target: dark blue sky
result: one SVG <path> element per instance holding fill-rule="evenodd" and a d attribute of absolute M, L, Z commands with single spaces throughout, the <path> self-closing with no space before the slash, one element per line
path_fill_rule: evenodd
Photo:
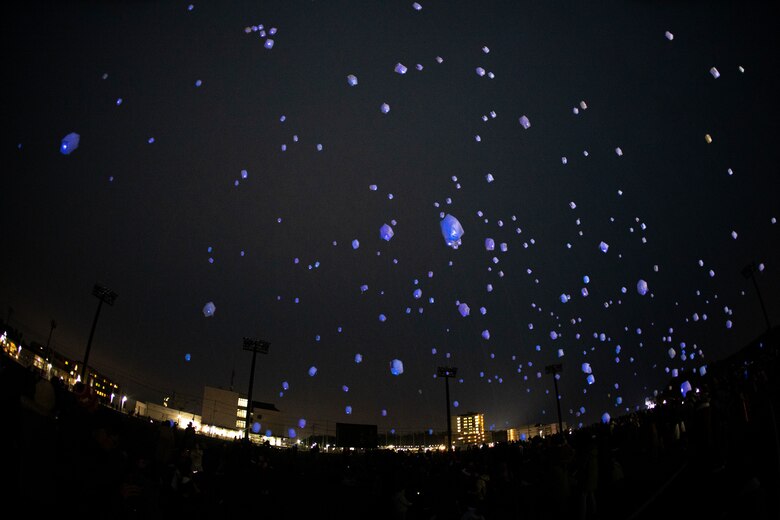
<path fill-rule="evenodd" d="M 29 2 L 4 19 L 11 38 L 11 119 L 4 132 L 3 217 L 4 256 L 0 279 L 0 303 L 28 339 L 45 342 L 50 319 L 57 319 L 54 347 L 81 360 L 97 302 L 90 290 L 99 282 L 120 294 L 114 307 L 102 309 L 90 363 L 118 379 L 133 397 L 157 401 L 175 391 L 187 408 L 199 412 L 203 385 L 228 386 L 235 369 L 235 389 L 247 391 L 251 355 L 240 350 L 244 335 L 268 340 L 272 351 L 257 363 L 254 396 L 312 424 L 337 421 L 375 423 L 382 429 L 443 429 L 444 383 L 433 378 L 437 365 L 457 365 L 462 382 L 452 382 L 453 412 L 482 411 L 496 428 L 557 420 L 546 363 L 564 363 L 560 386 L 565 422 L 576 425 L 632 409 L 671 379 L 665 369 L 691 372 L 738 349 L 765 329 L 755 291 L 739 272 L 751 260 L 766 266 L 758 278 L 771 319 L 780 316 L 778 261 L 777 103 L 776 32 L 766 6 L 759 2 L 567 2 L 565 7 L 541 2 L 424 2 L 417 12 L 410 2 L 284 2 L 172 2 Z M 458 250 L 446 246 L 438 222 L 449 212 L 466 230 Z M 68 156 L 59 153 L 60 140 L 71 131 L 81 135 L 80 146 Z M 271 50 L 251 25 L 278 28 Z M 396 221 L 391 241 L 380 240 L 379 228 Z M 388 366 L 393 359 L 403 360 L 405 373 L 393 377 Z M 589 386 L 580 365 L 588 361 L 597 380 Z M 205 318 L 201 308 L 213 300 L 215 316 Z M 458 300 L 472 309 L 465 319 L 457 311 Z M 635 289 L 640 278 L 650 286 L 644 297 Z M 495 239 L 496 251 L 485 251 L 485 238 Z M 404 76 L 393 71 L 399 61 L 409 69 Z M 518 121 L 525 114 L 532 124 L 527 130 Z"/>

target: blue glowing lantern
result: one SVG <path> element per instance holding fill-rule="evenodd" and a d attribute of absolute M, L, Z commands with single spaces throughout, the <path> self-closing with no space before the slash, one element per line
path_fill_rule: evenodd
<path fill-rule="evenodd" d="M 62 140 L 60 147 L 60 152 L 64 155 L 68 155 L 78 148 L 80 139 L 80 135 L 74 132 L 72 132 L 65 136 Z"/>
<path fill-rule="evenodd" d="M 394 236 L 394 232 L 393 228 L 389 225 L 385 223 L 380 229 L 380 236 L 383 240 L 388 241 Z"/>
<path fill-rule="evenodd" d="M 203 307 L 202 311 L 205 317 L 211 317 L 214 315 L 216 308 L 213 302 L 209 302 Z"/>
<path fill-rule="evenodd" d="M 463 228 L 457 218 L 449 214 L 447 214 L 441 222 L 441 230 L 446 244 L 454 249 L 461 245 L 461 237 L 463 236 L 464 232 Z"/>
<path fill-rule="evenodd" d="M 391 362 L 390 367 L 390 371 L 392 375 L 397 376 L 403 373 L 404 369 L 402 360 L 397 359 L 393 359 Z"/>

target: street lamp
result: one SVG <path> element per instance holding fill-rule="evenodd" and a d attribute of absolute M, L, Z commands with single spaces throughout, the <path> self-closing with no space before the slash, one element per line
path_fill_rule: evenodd
<path fill-rule="evenodd" d="M 257 353 L 267 354 L 271 344 L 265 341 L 252 338 L 244 337 L 243 340 L 243 350 L 247 350 L 253 352 L 248 394 L 247 405 L 246 430 L 246 441 L 249 442 L 250 438 L 252 411 L 252 396 L 256 357 Z"/>
<path fill-rule="evenodd" d="M 767 328 L 768 332 L 771 328 L 767 312 L 758 286 L 755 277 L 756 267 L 754 262 L 752 262 L 745 266 L 741 272 L 744 278 L 750 278 L 752 281 L 758 296 Z"/>
<path fill-rule="evenodd" d="M 81 379 L 84 384 L 88 386 L 87 376 L 88 362 L 92 341 L 103 302 L 109 305 L 113 305 L 118 295 L 112 290 L 95 283 L 92 294 L 100 300 L 96 312 L 89 337 L 81 372 Z"/>
<path fill-rule="evenodd" d="M 559 433 L 563 434 L 561 411 L 560 403 L 560 399 L 557 382 L 558 375 L 562 370 L 562 364 L 557 364 L 549 365 L 545 367 L 545 372 L 553 375 L 555 394 L 557 406 L 558 419 L 559 429 Z"/>
<path fill-rule="evenodd" d="M 437 367 L 437 376 L 445 378 L 446 400 L 446 411 L 447 423 L 448 441 L 447 450 L 449 453 L 452 449 L 452 433 L 451 416 L 450 405 L 449 382 L 449 377 L 455 377 L 457 371 L 457 367 Z"/>

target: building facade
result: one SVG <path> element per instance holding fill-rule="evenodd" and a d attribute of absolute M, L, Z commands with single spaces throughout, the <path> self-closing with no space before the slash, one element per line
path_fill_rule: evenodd
<path fill-rule="evenodd" d="M 507 439 L 509 442 L 526 441 L 538 436 L 542 438 L 558 433 L 559 429 L 557 421 L 556 423 L 544 424 L 539 423 L 531 425 L 526 425 L 515 428 L 507 429 Z M 567 428 L 566 424 L 564 422 L 563 427 L 565 432 Z"/>
<path fill-rule="evenodd" d="M 481 445 L 486 441 L 484 426 L 484 413 L 469 412 L 463 415 L 459 415 L 453 418 L 453 423 L 452 428 L 454 435 L 454 443 L 461 446 L 474 445 L 474 444 Z"/>

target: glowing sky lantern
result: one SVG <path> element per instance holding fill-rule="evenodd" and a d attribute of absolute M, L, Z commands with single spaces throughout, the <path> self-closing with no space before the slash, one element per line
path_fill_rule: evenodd
<path fill-rule="evenodd" d="M 359 353 L 357 353 L 354 358 L 355 363 L 361 363 L 363 358 L 361 357 L 363 356 Z"/>
<path fill-rule="evenodd" d="M 524 129 L 526 129 L 530 128 L 531 124 L 529 118 L 524 115 L 519 118 L 519 121 L 521 125 Z"/>
<path fill-rule="evenodd" d="M 397 376 L 403 373 L 404 369 L 403 362 L 398 359 L 393 359 L 390 364 L 390 371 L 392 375 Z"/>
<path fill-rule="evenodd" d="M 392 227 L 386 223 L 382 225 L 379 231 L 380 236 L 383 240 L 388 241 L 394 236 L 394 231 Z"/>
<path fill-rule="evenodd" d="M 486 330 L 483 330 L 481 334 L 482 338 L 486 340 L 490 339 L 490 334 L 489 330 L 485 329 Z"/>
<path fill-rule="evenodd" d="M 637 283 L 637 291 L 640 295 L 645 296 L 648 291 L 648 285 L 646 281 L 642 279 L 640 279 Z"/>
<path fill-rule="evenodd" d="M 261 425 L 259 422 L 255 421 L 255 423 L 254 421 L 251 428 L 252 432 L 253 433 L 257 434 L 259 433 L 261 429 Z"/>
<path fill-rule="evenodd" d="M 666 31 L 665 34 L 665 38 L 666 36 L 667 40 L 671 41 L 674 39 L 674 35 L 670 31 Z"/>
<path fill-rule="evenodd" d="M 486 238 L 485 241 L 485 249 L 489 251 L 493 251 L 495 248 L 495 243 L 494 239 L 490 238 Z"/>
<path fill-rule="evenodd" d="M 592 369 L 589 363 L 586 362 L 582 364 L 581 368 L 582 372 L 587 373 L 585 374 L 590 374 L 592 373 Z"/>
<path fill-rule="evenodd" d="M 591 385 L 595 382 L 595 377 L 593 374 L 589 374 L 586 379 L 586 380 L 590 386 Z"/>
<path fill-rule="evenodd" d="M 356 76 L 352 74 L 351 74 L 347 76 L 347 79 L 348 85 L 353 87 L 357 85 L 358 84 L 358 80 Z"/>
<path fill-rule="evenodd" d="M 689 381 L 687 380 L 681 384 L 680 389 L 683 398 L 685 398 L 688 392 L 691 391 L 692 387 Z"/>
<path fill-rule="evenodd" d="M 73 132 L 68 134 L 62 139 L 60 147 L 60 152 L 64 155 L 68 155 L 78 148 L 80 139 L 80 134 Z"/>
<path fill-rule="evenodd" d="M 190 353 L 186 353 L 184 357 L 185 359 L 185 361 L 189 362 L 191 359 L 191 355 Z"/>
<path fill-rule="evenodd" d="M 390 109 L 390 108 L 389 104 L 385 103 L 381 103 L 383 104 L 380 106 L 381 113 L 385 114 L 389 113 Z"/>
<path fill-rule="evenodd" d="M 301 429 L 305 428 L 307 422 L 304 418 L 300 418 L 298 422 L 298 427 Z"/>
<path fill-rule="evenodd" d="M 395 72 L 399 74 L 405 74 L 407 71 L 407 67 L 400 63 L 397 63 L 394 69 Z"/>
<path fill-rule="evenodd" d="M 466 317 L 470 314 L 470 310 L 469 306 L 465 303 L 460 303 L 458 306 L 458 310 L 462 317 Z"/>
<path fill-rule="evenodd" d="M 440 223 L 442 234 L 446 244 L 454 249 L 461 245 L 461 238 L 465 232 L 457 218 L 449 214 L 448 213 Z"/>
<path fill-rule="evenodd" d="M 602 415 L 601 420 L 603 424 L 607 424 L 610 422 L 611 418 L 609 413 L 606 412 Z"/>
<path fill-rule="evenodd" d="M 420 11 L 422 8 L 421 4 L 417 3 L 419 2 L 414 2 L 412 5 L 412 6 L 415 10 Z"/>
<path fill-rule="evenodd" d="M 601 241 L 599 245 L 599 249 L 604 253 L 605 253 L 608 251 L 609 245 L 606 243 L 602 241 Z"/>
<path fill-rule="evenodd" d="M 202 311 L 205 317 L 211 317 L 214 315 L 216 308 L 213 302 L 209 302 L 204 305 Z"/>
<path fill-rule="evenodd" d="M 311 366 L 308 371 L 308 375 L 312 377 L 317 374 L 317 367 L 315 366 Z"/>
<path fill-rule="evenodd" d="M 355 238 L 352 242 L 352 248 L 355 250 L 359 248 L 359 241 L 356 239 Z"/>

